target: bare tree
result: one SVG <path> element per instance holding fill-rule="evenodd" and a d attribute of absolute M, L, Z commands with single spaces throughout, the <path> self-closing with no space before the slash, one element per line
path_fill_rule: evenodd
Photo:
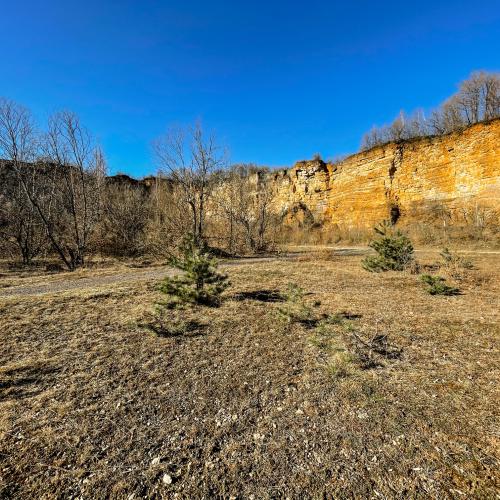
<path fill-rule="evenodd" d="M 110 184 L 106 190 L 103 202 L 103 213 L 100 225 L 100 236 L 101 247 L 105 252 L 115 256 L 137 256 L 143 253 L 145 248 L 145 231 L 150 215 L 150 208 L 151 202 L 149 194 L 143 187 L 124 184 Z"/>
<path fill-rule="evenodd" d="M 215 196 L 215 203 L 225 223 L 228 233 L 228 247 L 232 254 L 236 246 L 243 247 L 240 242 L 241 236 L 245 246 L 253 252 L 259 252 L 265 250 L 270 245 L 269 231 L 274 225 L 275 217 L 271 209 L 272 195 L 270 183 L 266 182 L 265 172 L 251 164 L 233 165 L 226 174 L 222 183 Z"/>
<path fill-rule="evenodd" d="M 417 109 L 407 118 L 406 123 L 406 133 L 409 138 L 413 138 L 425 136 L 429 134 L 430 126 L 428 120 L 426 119 L 424 111 L 421 109 Z"/>
<path fill-rule="evenodd" d="M 434 133 L 440 135 L 452 132 L 453 131 L 458 130 L 466 126 L 466 122 L 464 121 L 459 109 L 459 105 L 455 96 L 453 96 L 443 103 L 441 107 L 433 112 L 431 116 L 431 123 Z"/>
<path fill-rule="evenodd" d="M 488 74 L 483 72 L 482 97 L 484 105 L 484 113 L 483 117 L 485 120 L 489 120 L 500 117 L 500 73 Z"/>
<path fill-rule="evenodd" d="M 473 73 L 468 79 L 461 83 L 456 99 L 462 116 L 467 125 L 494 118 L 500 115 L 500 75 L 494 73 L 490 74 L 483 71 Z"/>
<path fill-rule="evenodd" d="M 247 216 L 250 207 L 249 200 L 248 169 L 246 165 L 233 165 L 225 174 L 222 182 L 214 195 L 214 204 L 216 208 L 216 213 L 222 218 L 222 223 L 220 231 L 227 240 L 227 247 L 230 253 L 234 254 L 238 245 L 240 226 L 243 226 L 247 242 L 249 239 L 249 224 L 247 224 Z"/>
<path fill-rule="evenodd" d="M 159 172 L 155 178 L 151 179 L 150 196 L 149 204 L 150 208 L 150 214 L 147 222 L 146 235 L 146 247 L 148 252 L 159 257 L 163 257 L 169 255 L 170 250 L 178 246 L 184 236 L 189 233 L 192 227 L 191 216 L 190 211 L 183 200 L 184 197 L 183 188 L 164 176 Z"/>
<path fill-rule="evenodd" d="M 479 122 L 484 120 L 488 120 L 500 117 L 500 74 L 496 73 L 487 73 L 482 71 L 473 73 L 470 77 L 461 83 L 457 92 L 451 97 L 439 108 L 433 112 L 432 119 L 433 132 L 437 134 L 443 134 L 452 132 Z"/>
<path fill-rule="evenodd" d="M 404 111 L 400 111 L 399 115 L 395 118 L 391 124 L 380 127 L 374 126 L 371 131 L 363 136 L 361 146 L 361 150 L 366 150 L 376 146 L 385 144 L 391 142 L 399 142 L 410 139 L 427 135 L 429 130 L 429 127 L 422 110 L 417 110 L 412 115 L 408 116 Z"/>
<path fill-rule="evenodd" d="M 426 120 L 423 111 L 418 111 L 409 116 L 402 111 L 391 124 L 380 127 L 373 127 L 371 131 L 364 135 L 361 144 L 361 151 L 390 142 L 398 142 L 414 138 L 435 134 L 441 135 L 461 129 L 484 120 L 489 120 L 500 117 L 500 73 L 487 73 L 482 71 L 473 73 L 468 79 L 461 83 L 457 92 L 449 98 L 438 108 L 431 113 L 430 119 Z"/>
<path fill-rule="evenodd" d="M 15 244 L 24 264 L 30 264 L 45 246 L 46 236 L 38 211 L 31 201 L 34 197 L 41 197 L 42 188 L 39 170 L 34 162 L 37 150 L 37 142 L 31 115 L 27 109 L 7 99 L 0 99 L 0 157 L 5 159 L 0 165 L 0 236 L 7 244 L 11 243 Z"/>
<path fill-rule="evenodd" d="M 47 240 L 44 228 L 36 211 L 26 195 L 23 185 L 19 180 L 11 164 L 4 162 L 0 166 L 0 240 L 3 240 L 4 247 L 15 247 L 24 265 L 30 265 L 35 257 L 39 256 L 46 247 Z M 25 165 L 23 173 L 27 187 L 33 191 L 39 188 L 36 177 L 35 169 Z"/>
<path fill-rule="evenodd" d="M 363 136 L 361 144 L 361 150 L 363 151 L 368 150 L 376 146 L 381 145 L 388 142 L 388 138 L 386 136 L 385 130 L 377 126 L 373 126 L 372 129 Z"/>
<path fill-rule="evenodd" d="M 35 132 L 30 113 L 24 108 L 10 101 L 2 100 L 0 106 L 0 146 L 2 154 L 8 159 L 16 176 L 17 188 L 11 191 L 17 204 L 23 226 L 22 231 L 24 244 L 31 241 L 23 259 L 30 259 L 34 254 L 34 228 L 42 227 L 53 249 L 70 271 L 83 264 L 89 236 L 99 216 L 99 202 L 105 168 L 102 152 L 94 146 L 90 135 L 81 125 L 76 115 L 66 112 L 54 115 L 49 122 L 48 131 L 41 136 Z"/>
<path fill-rule="evenodd" d="M 267 250 L 272 241 L 268 238 L 269 232 L 276 224 L 276 218 L 274 213 L 272 212 L 271 207 L 273 197 L 270 184 L 264 179 L 262 181 L 259 175 L 257 184 L 256 199 L 256 218 L 255 223 L 256 243 L 255 250 L 260 251 Z"/>
<path fill-rule="evenodd" d="M 207 205 L 215 184 L 215 174 L 227 164 L 224 152 L 218 145 L 214 136 L 204 134 L 199 123 L 194 126 L 186 129 L 172 128 L 163 136 L 154 142 L 154 150 L 161 173 L 167 177 L 173 184 L 179 195 L 179 200 L 190 211 L 192 232 L 197 241 L 203 240 L 205 236 L 205 224 Z"/>
<path fill-rule="evenodd" d="M 409 138 L 407 132 L 407 125 L 406 127 L 407 119 L 405 113 L 401 110 L 398 116 L 397 116 L 388 128 L 388 137 L 390 141 L 398 142 Z"/>
<path fill-rule="evenodd" d="M 56 114 L 49 119 L 48 129 L 42 141 L 44 167 L 51 189 L 51 210 L 42 214 L 52 245 L 70 271 L 84 264 L 89 238 L 97 223 L 100 213 L 102 188 L 106 167 L 102 151 L 94 145 L 91 135 L 81 124 L 77 116 L 69 111 Z"/>

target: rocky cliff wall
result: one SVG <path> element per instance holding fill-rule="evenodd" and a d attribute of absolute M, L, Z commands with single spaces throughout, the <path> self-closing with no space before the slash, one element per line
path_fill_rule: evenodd
<path fill-rule="evenodd" d="M 286 222 L 311 225 L 337 225 L 341 227 L 368 227 L 383 219 L 391 218 L 403 224 L 415 219 L 420 221 L 441 216 L 458 219 L 471 216 L 471 211 L 481 209 L 496 214 L 500 213 L 500 119 L 493 122 L 473 126 L 463 131 L 440 137 L 422 138 L 398 144 L 392 143 L 350 156 L 339 164 L 328 164 L 318 160 L 299 162 L 289 170 L 282 170 L 267 176 L 273 190 L 275 208 L 283 214 Z"/>

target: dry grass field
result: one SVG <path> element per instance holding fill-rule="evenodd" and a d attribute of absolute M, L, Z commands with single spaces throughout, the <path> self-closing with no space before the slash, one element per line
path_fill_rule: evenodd
<path fill-rule="evenodd" d="M 172 329 L 159 336 L 146 328 L 158 293 L 155 287 L 162 268 L 142 269 L 120 268 L 90 269 L 83 273 L 27 276 L 4 269 L 0 282 L 0 498 L 279 498 L 332 497 L 345 498 L 497 498 L 500 486 L 499 395 L 499 326 L 500 256 L 496 254 L 469 254 L 476 268 L 459 277 L 460 296 L 445 297 L 427 295 L 416 274 L 391 272 L 374 274 L 361 270 L 359 252 L 323 252 L 292 259 L 275 259 L 224 266 L 232 282 L 220 307 L 170 311 Z M 290 282 L 304 288 L 303 304 L 308 311 L 306 320 L 288 320 L 280 311 L 288 306 L 281 297 Z M 418 253 L 419 260 L 429 264 L 437 260 L 437 252 Z M 83 286 L 42 287 L 46 284 L 75 281 Z M 113 280 L 114 274 L 131 278 Z"/>

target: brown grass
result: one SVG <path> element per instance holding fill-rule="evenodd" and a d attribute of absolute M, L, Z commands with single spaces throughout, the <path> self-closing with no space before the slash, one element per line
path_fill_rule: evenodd
<path fill-rule="evenodd" d="M 416 275 L 395 273 L 371 274 L 360 269 L 360 255 L 324 256 L 297 261 L 252 263 L 228 269 L 233 285 L 220 308 L 172 312 L 173 335 L 158 336 L 143 328 L 157 295 L 153 282 L 128 283 L 38 296 L 0 298 L 0 392 L 0 498 L 90 498 L 173 497 L 188 498 L 211 497 L 386 497 L 493 498 L 500 485 L 498 470 L 499 272 L 498 255 L 472 256 L 477 279 L 461 280 L 462 296 L 433 298 L 425 293 Z M 284 290 L 290 281 L 302 285 L 307 303 L 322 302 L 312 309 L 313 319 L 324 319 L 318 323 L 285 322 L 277 313 L 276 295 L 262 292 Z M 368 344 L 374 337 L 386 334 L 388 345 L 402 353 L 392 358 L 372 352 L 377 367 L 366 369 L 360 359 L 367 351 L 357 339 Z M 429 264 L 438 258 L 436 252 L 418 256 Z M 343 312 L 332 321 L 324 318 Z M 173 480 L 163 482 L 166 473 Z"/>
<path fill-rule="evenodd" d="M 477 226 L 471 223 L 462 223 L 456 220 L 450 222 L 444 227 L 442 221 L 429 218 L 426 222 L 408 221 L 397 227 L 407 234 L 413 242 L 420 246 L 443 247 L 450 247 L 464 249 L 500 249 L 500 228 L 498 224 L 498 217 L 491 216 L 483 226 Z M 372 227 L 343 227 L 326 225 L 317 227 L 281 227 L 279 234 L 279 241 L 281 245 L 337 245 L 341 244 L 348 245 L 366 245 L 375 237 Z"/>

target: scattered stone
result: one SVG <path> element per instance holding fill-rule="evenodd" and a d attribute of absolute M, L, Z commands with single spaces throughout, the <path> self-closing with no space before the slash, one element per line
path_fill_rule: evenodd
<path fill-rule="evenodd" d="M 169 485 L 172 484 L 173 481 L 171 476 L 168 474 L 166 472 L 163 476 L 162 481 L 165 485 Z"/>
<path fill-rule="evenodd" d="M 160 457 L 156 457 L 151 461 L 151 465 L 153 465 L 154 466 L 159 464 L 161 460 Z"/>

